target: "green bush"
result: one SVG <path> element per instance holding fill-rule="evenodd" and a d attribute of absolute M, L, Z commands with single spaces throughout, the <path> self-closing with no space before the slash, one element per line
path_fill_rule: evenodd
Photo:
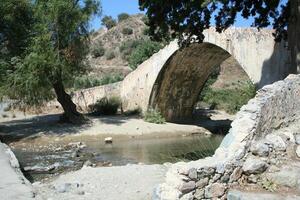
<path fill-rule="evenodd" d="M 105 53 L 105 49 L 103 47 L 100 47 L 92 49 L 92 56 L 95 58 L 102 57 Z"/>
<path fill-rule="evenodd" d="M 137 66 L 149 58 L 155 53 L 159 51 L 163 46 L 161 43 L 156 42 L 149 40 L 144 40 L 142 43 L 138 44 L 136 48 L 133 50 L 131 54 L 128 58 L 129 65 L 132 69 L 136 69 Z"/>
<path fill-rule="evenodd" d="M 120 107 L 121 103 L 121 101 L 119 97 L 109 97 L 111 98 L 104 97 L 96 102 L 95 104 L 91 106 L 91 110 L 94 114 L 99 115 L 101 114 L 106 115 L 113 115 L 117 114 L 118 108 Z"/>
<path fill-rule="evenodd" d="M 142 43 L 143 43 L 143 40 L 129 40 L 124 42 L 120 45 L 119 50 L 122 56 L 122 58 L 128 61 L 129 57 L 132 53 L 135 48 L 136 50 L 136 47 Z"/>
<path fill-rule="evenodd" d="M 116 27 L 117 22 L 116 24 L 116 20 L 115 20 L 110 16 L 104 16 L 101 21 L 101 24 L 107 28 L 108 29 L 110 29 L 114 27 L 115 25 Z"/>
<path fill-rule="evenodd" d="M 150 29 L 151 28 L 147 27 L 143 29 L 143 35 L 148 36 L 150 35 Z"/>
<path fill-rule="evenodd" d="M 115 54 L 114 51 L 109 51 L 108 53 L 107 51 L 106 58 L 108 60 L 113 60 L 111 59 L 115 58 Z"/>
<path fill-rule="evenodd" d="M 202 92 L 200 100 L 201 100 L 211 105 L 217 109 L 221 109 L 231 114 L 233 114 L 240 110 L 241 107 L 246 104 L 249 100 L 255 96 L 256 90 L 255 85 L 253 85 L 250 81 L 245 83 L 234 89 L 217 89 L 207 88 L 206 91 Z"/>
<path fill-rule="evenodd" d="M 124 79 L 124 76 L 120 74 L 110 74 L 108 75 L 107 75 L 102 78 L 100 78 L 88 76 L 77 77 L 74 82 L 73 85 L 73 87 L 75 90 L 89 88 L 104 85 L 113 83 L 121 81 Z"/>
<path fill-rule="evenodd" d="M 145 114 L 144 112 L 144 121 L 151 123 L 159 124 L 163 124 L 165 123 L 165 119 L 161 114 L 161 113 L 153 109 L 148 110 Z"/>
<path fill-rule="evenodd" d="M 145 15 L 144 15 L 141 20 L 147 25 L 149 24 L 149 18 Z"/>
<path fill-rule="evenodd" d="M 118 22 L 124 21 L 125 20 L 129 18 L 130 16 L 130 15 L 126 13 L 122 13 L 118 15 Z"/>
<path fill-rule="evenodd" d="M 123 113 L 125 116 L 140 115 L 142 112 L 141 108 L 137 108 L 135 109 L 126 111 Z"/>
<path fill-rule="evenodd" d="M 122 34 L 126 35 L 130 35 L 133 34 L 133 29 L 125 27 L 125 28 L 122 29 Z"/>

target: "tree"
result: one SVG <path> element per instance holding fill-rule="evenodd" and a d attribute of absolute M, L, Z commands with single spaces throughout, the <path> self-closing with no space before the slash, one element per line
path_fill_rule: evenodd
<path fill-rule="evenodd" d="M 114 27 L 115 25 L 116 27 L 117 22 L 116 24 L 116 20 L 115 20 L 110 16 L 104 16 L 101 21 L 103 23 L 100 23 L 108 29 L 110 29 Z"/>
<path fill-rule="evenodd" d="M 130 15 L 126 13 L 122 13 L 118 15 L 118 22 L 124 21 L 125 20 L 129 18 L 130 16 Z"/>
<path fill-rule="evenodd" d="M 10 63 L 13 68 L 6 76 L 5 80 L 0 88 L 0 95 L 19 100 L 19 104 L 32 105 L 40 105 L 47 100 L 51 99 L 56 95 L 58 102 L 61 104 L 64 111 L 63 119 L 68 122 L 79 123 L 84 119 L 81 114 L 77 111 L 76 106 L 72 101 L 70 96 L 66 93 L 64 85 L 64 80 L 71 80 L 85 72 L 88 66 L 85 61 L 88 50 L 88 38 L 89 34 L 88 27 L 88 23 L 93 14 L 100 14 L 100 3 L 96 0 L 54 0 L 50 1 L 46 0 L 29 1 L 23 0 L 23 1 L 31 4 L 34 21 L 30 36 L 30 43 L 22 56 L 14 57 Z M 13 2 L 13 0 L 9 0 L 6 2 Z M 18 13 L 12 13 L 14 16 Z"/>
<path fill-rule="evenodd" d="M 32 14 L 32 8 L 30 3 L 26 0 L 8 0 L 0 3 L 0 83 L 3 83 L 5 81 L 7 73 L 14 69 L 10 62 L 14 57 L 16 61 L 16 56 L 22 56 L 29 44 L 30 31 L 32 28 L 33 21 Z"/>
<path fill-rule="evenodd" d="M 292 65 L 296 68 L 300 69 L 300 19 L 300 0 L 225 0 L 201 0 L 197 1 L 193 0 L 167 0 L 163 1 L 151 0 L 139 0 L 140 9 L 145 10 L 149 19 L 150 33 L 154 39 L 159 40 L 164 39 L 179 38 L 180 45 L 188 45 L 196 36 L 198 42 L 202 42 L 204 38 L 203 31 L 211 26 L 213 15 L 217 32 L 221 32 L 233 25 L 239 13 L 245 18 L 253 17 L 254 21 L 253 26 L 260 28 L 267 27 L 272 25 L 275 30 L 274 36 L 277 41 L 284 39 L 288 39 L 289 47 L 292 58 Z"/>

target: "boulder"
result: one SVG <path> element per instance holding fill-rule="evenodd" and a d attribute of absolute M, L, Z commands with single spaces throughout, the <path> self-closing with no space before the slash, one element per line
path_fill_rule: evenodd
<path fill-rule="evenodd" d="M 223 196 L 225 193 L 226 188 L 224 184 L 218 183 L 214 183 L 210 185 L 205 188 L 205 198 L 215 198 Z"/>
<path fill-rule="evenodd" d="M 238 168 L 235 168 L 230 176 L 229 182 L 232 183 L 232 182 L 236 182 L 241 176 L 243 171 L 241 167 L 236 167 Z"/>
<path fill-rule="evenodd" d="M 268 134 L 266 137 L 267 142 L 272 145 L 275 150 L 285 151 L 287 147 L 285 142 L 284 141 L 280 136 L 273 134 Z"/>
<path fill-rule="evenodd" d="M 263 141 L 259 141 L 255 142 L 251 147 L 250 150 L 251 150 L 252 154 L 263 157 L 267 157 L 269 154 L 269 148 L 268 144 L 267 144 Z"/>
<path fill-rule="evenodd" d="M 268 168 L 268 164 L 260 159 L 255 157 L 249 156 L 244 163 L 242 168 L 246 175 L 254 174 L 258 174 L 263 172 Z"/>
<path fill-rule="evenodd" d="M 195 181 L 191 181 L 187 182 L 183 182 L 180 186 L 179 188 L 180 192 L 184 193 L 182 194 L 188 193 L 195 189 L 196 188 L 196 184 Z"/>

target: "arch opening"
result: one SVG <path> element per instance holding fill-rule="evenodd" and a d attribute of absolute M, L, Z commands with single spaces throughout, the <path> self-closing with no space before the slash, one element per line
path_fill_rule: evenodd
<path fill-rule="evenodd" d="M 152 90 L 149 101 L 148 107 L 160 111 L 167 121 L 174 122 L 179 122 L 192 118 L 196 105 L 199 100 L 199 96 L 212 72 L 226 60 L 233 56 L 222 48 L 210 43 L 202 43 L 200 44 L 193 44 L 185 48 L 177 50 L 167 61 L 158 75 Z"/>

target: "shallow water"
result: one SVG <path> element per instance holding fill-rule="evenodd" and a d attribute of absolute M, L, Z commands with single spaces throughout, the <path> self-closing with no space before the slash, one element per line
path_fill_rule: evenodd
<path fill-rule="evenodd" d="M 27 144 L 22 148 L 20 147 L 13 148 L 14 151 L 22 167 L 30 167 L 35 166 L 39 167 L 56 166 L 55 170 L 46 171 L 46 172 L 29 171 L 25 173 L 31 181 L 43 180 L 43 179 L 54 176 L 67 171 L 75 170 L 81 168 L 84 162 L 88 160 L 100 166 L 112 165 L 113 166 L 142 163 L 145 164 L 161 164 L 167 162 L 175 163 L 174 162 L 200 159 L 213 154 L 215 150 L 220 144 L 224 136 L 220 135 L 207 136 L 201 135 L 192 135 L 192 136 L 165 138 L 154 138 L 150 139 L 144 138 L 139 138 L 113 137 L 113 144 L 104 144 L 104 137 L 79 137 L 55 140 L 49 140 L 48 144 L 44 142 L 40 147 L 51 146 L 48 150 L 36 150 L 36 147 L 30 148 L 25 148 L 31 146 Z M 63 147 L 70 142 L 80 142 L 86 143 L 86 148 L 81 149 L 76 157 L 74 154 L 75 149 L 69 149 L 55 150 L 55 148 Z"/>

